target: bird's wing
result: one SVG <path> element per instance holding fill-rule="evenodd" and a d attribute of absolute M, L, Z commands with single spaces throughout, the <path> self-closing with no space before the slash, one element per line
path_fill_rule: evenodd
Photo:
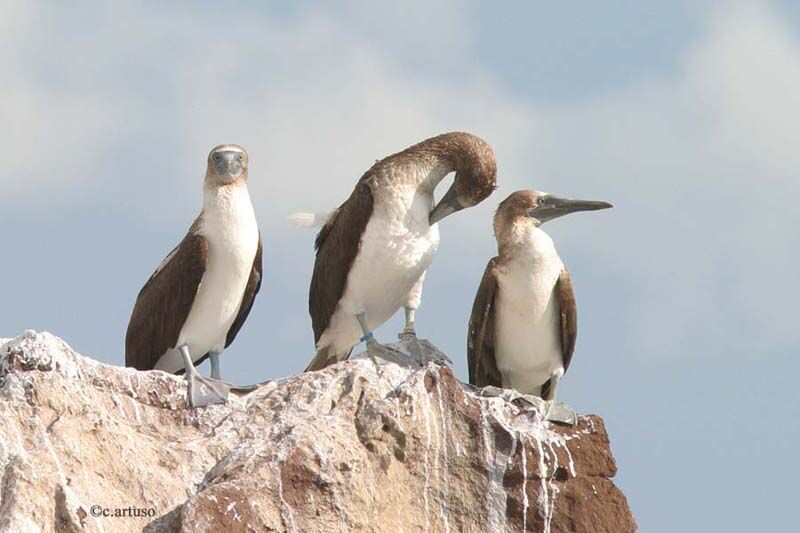
<path fill-rule="evenodd" d="M 575 349 L 577 333 L 577 311 L 572 282 L 569 273 L 565 267 L 561 273 L 556 286 L 555 296 L 558 298 L 560 313 L 562 355 L 564 370 L 566 371 L 571 361 Z"/>
<path fill-rule="evenodd" d="M 373 210 L 373 195 L 369 184 L 368 173 L 361 178 L 349 198 L 330 216 L 317 236 L 315 243 L 316 257 L 309 293 L 309 307 L 316 344 L 328 326 L 344 292 L 348 274 L 359 250 L 362 236 Z"/>
<path fill-rule="evenodd" d="M 573 355 L 576 343 L 577 331 L 577 311 L 571 278 L 569 273 L 566 268 L 563 268 L 555 287 L 554 296 L 558 300 L 560 311 L 560 326 L 561 338 L 562 358 L 563 368 L 566 373 Z M 541 395 L 544 399 L 550 395 L 551 380 L 549 378 L 542 386 Z"/>
<path fill-rule="evenodd" d="M 475 298 L 469 323 L 468 340 L 468 354 L 469 380 L 470 384 L 480 387 L 491 385 L 498 387 L 502 386 L 499 372 L 497 368 L 495 357 L 495 301 L 497 290 L 497 281 L 495 270 L 497 259 L 496 257 L 490 260 L 486 268 Z"/>
<path fill-rule="evenodd" d="M 181 242 L 165 259 L 147 281 L 139 293 L 127 328 L 125 358 L 127 366 L 143 370 L 152 369 L 160 357 L 168 350 L 175 347 L 182 327 L 189 313 L 206 267 L 208 248 L 206 239 L 197 233 L 198 219 Z"/>
<path fill-rule="evenodd" d="M 225 345 L 226 349 L 232 343 L 248 316 L 250 312 L 256 296 L 260 289 L 262 280 L 262 241 L 260 233 L 259 233 L 257 250 L 254 259 L 251 271 L 243 296 L 238 313 L 227 334 Z"/>

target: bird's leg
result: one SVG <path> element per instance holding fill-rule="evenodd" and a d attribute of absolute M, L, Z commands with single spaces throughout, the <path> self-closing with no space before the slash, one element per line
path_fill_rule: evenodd
<path fill-rule="evenodd" d="M 504 369 L 500 370 L 501 376 L 501 387 L 491 386 L 493 385 L 486 386 L 481 389 L 481 395 L 489 397 L 499 397 L 508 402 L 514 402 L 525 396 L 512 387 L 509 369 Z"/>
<path fill-rule="evenodd" d="M 563 376 L 564 372 L 563 368 L 558 368 L 551 373 L 550 382 L 547 393 L 543 399 L 546 401 L 546 406 L 545 419 L 550 421 L 559 422 L 566 424 L 573 425 L 577 425 L 577 414 L 567 406 L 556 402 L 557 394 L 557 390 L 560 380 Z"/>
<path fill-rule="evenodd" d="M 405 326 L 401 333 L 398 334 L 398 338 L 402 346 L 421 367 L 426 365 L 426 359 L 423 355 L 424 348 L 417 337 L 415 330 L 415 316 L 416 308 L 408 304 L 404 306 L 405 314 Z"/>
<path fill-rule="evenodd" d="M 510 369 L 506 368 L 501 371 L 502 377 L 501 384 L 504 389 L 513 389 L 511 382 L 511 376 Z"/>
<path fill-rule="evenodd" d="M 228 387 L 229 387 L 229 390 L 240 392 L 250 392 L 256 390 L 259 386 L 258 384 L 250 385 L 235 385 L 221 381 L 220 360 L 221 351 L 209 351 L 209 357 L 211 368 L 211 378 L 218 381 Z"/>
<path fill-rule="evenodd" d="M 221 380 L 220 367 L 219 361 L 220 353 L 212 351 L 209 355 L 211 370 L 210 374 L 212 379 Z"/>
<path fill-rule="evenodd" d="M 421 294 L 427 271 L 424 271 L 419 277 L 409 291 L 403 303 L 405 314 L 405 327 L 399 335 L 401 341 L 416 341 L 415 322 L 415 313 L 421 303 Z M 419 346 L 416 347 L 419 351 Z"/>
<path fill-rule="evenodd" d="M 356 317 L 362 330 L 362 336 L 360 340 L 366 343 L 368 356 L 375 366 L 379 367 L 376 359 L 376 349 L 373 347 L 378 344 L 374 337 L 373 332 L 369 330 L 365 314 L 365 312 L 360 312 Z"/>
<path fill-rule="evenodd" d="M 185 343 L 178 348 L 183 360 L 185 367 L 185 378 L 187 381 L 187 404 L 192 407 L 199 407 L 208 405 L 225 403 L 229 394 L 230 389 L 230 385 L 223 382 L 212 379 L 202 377 L 197 371 L 194 366 L 189 351 L 188 347 Z"/>
<path fill-rule="evenodd" d="M 379 368 L 377 360 L 379 358 L 390 361 L 398 362 L 407 360 L 407 355 L 392 349 L 377 342 L 374 337 L 373 332 L 369 330 L 365 312 L 360 312 L 356 317 L 361 327 L 363 334 L 360 340 L 366 343 L 367 353 L 372 362 Z"/>
<path fill-rule="evenodd" d="M 551 373 L 547 394 L 542 397 L 547 402 L 546 406 L 545 418 L 549 419 L 555 403 L 557 395 L 557 389 L 561 378 L 563 374 L 563 369 L 558 369 Z"/>
<path fill-rule="evenodd" d="M 482 391 L 482 395 L 501 397 L 508 402 L 516 405 L 526 412 L 542 414 L 547 410 L 546 402 L 535 393 L 531 391 L 528 393 L 523 393 L 515 389 L 511 378 L 511 372 L 510 368 L 500 369 L 502 389 L 492 386 L 487 386 Z"/>
<path fill-rule="evenodd" d="M 415 316 L 416 308 L 412 308 L 407 306 L 404 308 L 405 312 L 405 325 L 403 331 L 397 336 L 401 340 L 407 340 L 416 339 L 415 324 Z"/>

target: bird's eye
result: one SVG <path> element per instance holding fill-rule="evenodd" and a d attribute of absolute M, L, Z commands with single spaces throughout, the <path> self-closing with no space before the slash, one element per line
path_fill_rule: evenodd
<path fill-rule="evenodd" d="M 239 154 L 238 159 L 241 163 L 244 159 L 244 155 L 243 154 Z"/>
<path fill-rule="evenodd" d="M 217 162 L 220 160 L 221 155 L 217 153 L 213 155 L 213 160 Z"/>

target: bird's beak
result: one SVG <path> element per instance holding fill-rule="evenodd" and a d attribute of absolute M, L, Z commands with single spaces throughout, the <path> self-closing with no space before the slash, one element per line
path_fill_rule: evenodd
<path fill-rule="evenodd" d="M 456 212 L 464 208 L 458 200 L 455 188 L 455 183 L 453 183 L 446 193 L 432 210 L 429 216 L 429 224 L 433 225 L 447 216 Z"/>
<path fill-rule="evenodd" d="M 237 179 L 243 174 L 244 170 L 243 164 L 238 158 L 240 154 L 237 152 L 231 151 L 229 152 L 220 152 L 220 157 L 218 161 L 215 161 L 215 165 L 217 174 L 224 182 L 231 182 Z"/>
<path fill-rule="evenodd" d="M 547 194 L 542 197 L 539 204 L 528 212 L 528 216 L 535 218 L 541 222 L 545 222 L 574 212 L 607 209 L 613 207 L 611 203 L 599 201 L 578 200 L 563 198 Z"/>
<path fill-rule="evenodd" d="M 225 172 L 226 179 L 230 180 L 234 180 L 241 176 L 242 170 L 241 166 L 236 166 L 233 164 L 229 163 L 228 167 Z"/>

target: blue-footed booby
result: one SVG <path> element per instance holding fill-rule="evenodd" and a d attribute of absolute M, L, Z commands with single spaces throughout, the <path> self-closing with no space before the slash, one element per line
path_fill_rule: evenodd
<path fill-rule="evenodd" d="M 126 365 L 141 370 L 157 369 L 173 373 L 184 372 L 188 383 L 187 404 L 193 407 L 225 402 L 232 386 L 221 381 L 219 359 L 222 352 L 231 344 L 247 318 L 261 284 L 262 268 L 262 242 L 247 186 L 249 160 L 247 152 L 238 145 L 219 145 L 210 152 L 204 181 L 202 210 L 183 239 L 164 259 L 139 292 L 129 323 L 126 336 Z M 211 361 L 211 379 L 200 376 L 194 366 L 207 358 Z"/>
<path fill-rule="evenodd" d="M 522 190 L 513 193 L 501 202 L 494 218 L 494 231 L 498 245 L 498 255 L 489 261 L 476 295 L 469 324 L 468 341 L 468 365 L 470 384 L 480 387 L 492 386 L 515 390 L 523 394 L 539 396 L 548 403 L 548 414 L 555 402 L 559 381 L 568 368 L 574 352 L 577 332 L 577 310 L 570 276 L 558 254 L 551 238 L 540 228 L 543 223 L 573 212 L 605 209 L 613 206 L 607 202 L 571 200 L 532 190 Z"/>
<path fill-rule="evenodd" d="M 389 350 L 374 339 L 373 330 L 385 322 L 402 306 L 406 311 L 405 336 L 414 336 L 414 313 L 420 302 L 424 276 L 439 245 L 438 222 L 450 214 L 475 205 L 487 198 L 495 190 L 496 166 L 494 154 L 486 142 L 472 134 L 453 132 L 433 137 L 376 162 L 359 180 L 349 198 L 335 211 L 323 217 L 324 223 L 315 240 L 316 257 L 309 295 L 309 305 L 317 353 L 306 370 L 318 370 L 347 358 L 353 347 L 361 341 L 366 342 L 368 355 L 374 359 Z M 438 203 L 434 203 L 434 189 L 450 172 L 455 172 L 455 180 Z M 318 217 L 311 215 L 294 216 L 312 224 Z"/>

